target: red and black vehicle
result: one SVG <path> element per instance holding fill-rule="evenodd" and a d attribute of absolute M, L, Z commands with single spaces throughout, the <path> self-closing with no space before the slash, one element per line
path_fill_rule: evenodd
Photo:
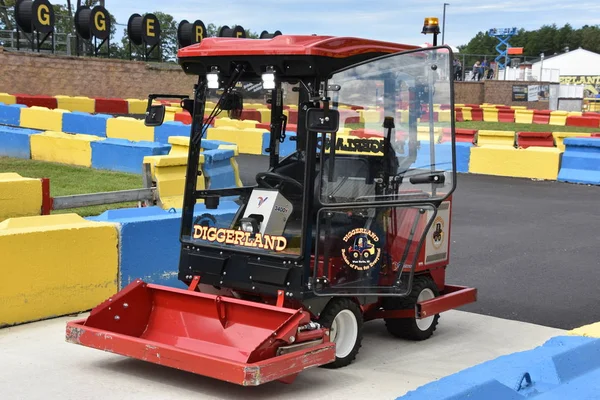
<path fill-rule="evenodd" d="M 476 289 L 448 284 L 445 279 L 449 258 L 452 194 L 456 186 L 454 140 L 441 144 L 436 135 L 445 127 L 455 128 L 453 114 L 448 122 L 438 122 L 432 117 L 437 104 L 446 104 L 453 113 L 452 52 L 448 47 L 419 48 L 412 46 L 356 38 L 282 35 L 269 39 L 209 38 L 179 51 L 179 62 L 185 73 L 199 77 L 192 96 L 181 101 L 192 117 L 186 184 L 181 223 L 179 277 L 188 290 L 136 281 L 94 309 L 88 318 L 68 323 L 67 340 L 73 343 L 176 368 L 243 385 L 258 385 L 275 380 L 290 382 L 305 368 L 318 366 L 337 368 L 349 365 L 358 355 L 365 322 L 383 318 L 391 335 L 416 340 L 428 339 L 437 327 L 439 313 L 476 301 Z M 251 94 L 243 89 L 261 84 L 260 95 L 267 93 L 271 114 L 267 170 L 257 174 L 254 185 L 221 189 L 197 189 L 197 179 L 203 138 L 216 115 L 223 110 L 237 116 Z M 295 151 L 284 157 L 278 154 L 286 133 L 284 98 L 296 96 L 298 118 Z M 215 217 L 210 224 L 197 223 L 193 210 L 203 201 L 208 217 L 231 197 L 240 205 L 233 219 L 223 222 Z M 161 124 L 165 106 L 150 104 L 146 124 Z M 213 110 L 205 107 L 210 96 L 218 96 Z M 362 250 L 359 258 L 351 251 L 358 246 Z"/>

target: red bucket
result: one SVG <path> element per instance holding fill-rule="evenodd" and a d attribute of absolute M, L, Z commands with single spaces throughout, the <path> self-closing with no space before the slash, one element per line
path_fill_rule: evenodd
<path fill-rule="evenodd" d="M 89 318 L 68 322 L 65 336 L 68 342 L 187 371 L 201 375 L 246 386 L 255 386 L 277 380 L 290 383 L 301 370 L 335 362 L 335 344 L 330 342 L 327 330 L 311 324 L 309 315 L 303 311 L 209 294 L 149 284 L 138 280 L 92 310 Z"/>

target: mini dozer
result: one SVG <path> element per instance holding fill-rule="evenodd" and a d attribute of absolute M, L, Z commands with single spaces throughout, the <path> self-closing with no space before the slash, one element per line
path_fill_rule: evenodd
<path fill-rule="evenodd" d="M 425 340 L 435 332 L 440 313 L 476 301 L 476 288 L 446 284 L 445 275 L 449 263 L 452 198 L 456 185 L 452 67 L 452 49 L 442 46 L 426 48 L 348 37 L 282 35 L 269 39 L 205 38 L 201 43 L 180 49 L 177 58 L 185 74 L 197 77 L 192 96 L 179 96 L 181 106 L 192 114 L 187 171 L 181 221 L 179 273 L 182 288 L 159 286 L 138 279 L 92 310 L 88 317 L 67 323 L 66 338 L 69 342 L 242 385 L 258 385 L 273 381 L 291 383 L 300 372 L 311 367 L 338 368 L 350 365 L 360 352 L 364 323 L 382 318 L 391 335 L 412 340 Z M 267 165 L 250 184 L 223 189 L 197 188 L 202 144 L 220 111 L 236 119 L 244 108 L 266 94 L 270 114 L 270 133 L 264 160 Z M 146 125 L 155 126 L 163 122 L 165 108 L 149 97 Z M 297 105 L 296 134 L 287 131 L 290 123 L 284 97 Z M 218 210 L 232 202 L 238 207 L 228 220 Z M 450 113 L 446 123 L 436 116 L 443 106 Z M 279 155 L 284 143 L 293 147 L 289 155 Z"/>

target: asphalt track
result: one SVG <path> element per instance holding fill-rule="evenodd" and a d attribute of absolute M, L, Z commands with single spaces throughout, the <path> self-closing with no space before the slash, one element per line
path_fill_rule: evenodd
<path fill-rule="evenodd" d="M 457 189 L 454 196 L 451 237 L 451 263 L 447 275 L 448 283 L 478 287 L 478 302 L 461 308 L 465 311 L 563 329 L 569 329 L 600 321 L 600 309 L 597 305 L 600 282 L 600 187 L 546 181 L 465 174 L 459 174 Z M 265 170 L 268 165 L 268 157 L 239 155 L 241 179 L 246 183 L 253 183 L 255 174 Z"/>

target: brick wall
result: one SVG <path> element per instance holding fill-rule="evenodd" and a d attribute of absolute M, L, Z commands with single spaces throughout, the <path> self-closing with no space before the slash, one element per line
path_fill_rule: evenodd
<path fill-rule="evenodd" d="M 191 94 L 195 81 L 194 77 L 185 75 L 178 65 L 161 65 L 132 61 L 95 58 L 85 58 L 7 51 L 0 46 L 0 92 L 15 94 L 81 96 L 96 97 L 133 98 L 145 99 L 151 93 L 164 93 Z"/>
<path fill-rule="evenodd" d="M 512 102 L 512 95 L 513 85 L 544 84 L 551 84 L 548 82 L 534 82 L 510 81 L 501 81 L 489 80 L 491 81 L 471 82 L 467 81 L 463 82 L 455 82 L 455 103 L 460 104 L 480 104 L 487 103 L 511 106 L 525 106 L 530 109 L 538 109 L 542 110 L 549 109 L 549 102 Z"/>

